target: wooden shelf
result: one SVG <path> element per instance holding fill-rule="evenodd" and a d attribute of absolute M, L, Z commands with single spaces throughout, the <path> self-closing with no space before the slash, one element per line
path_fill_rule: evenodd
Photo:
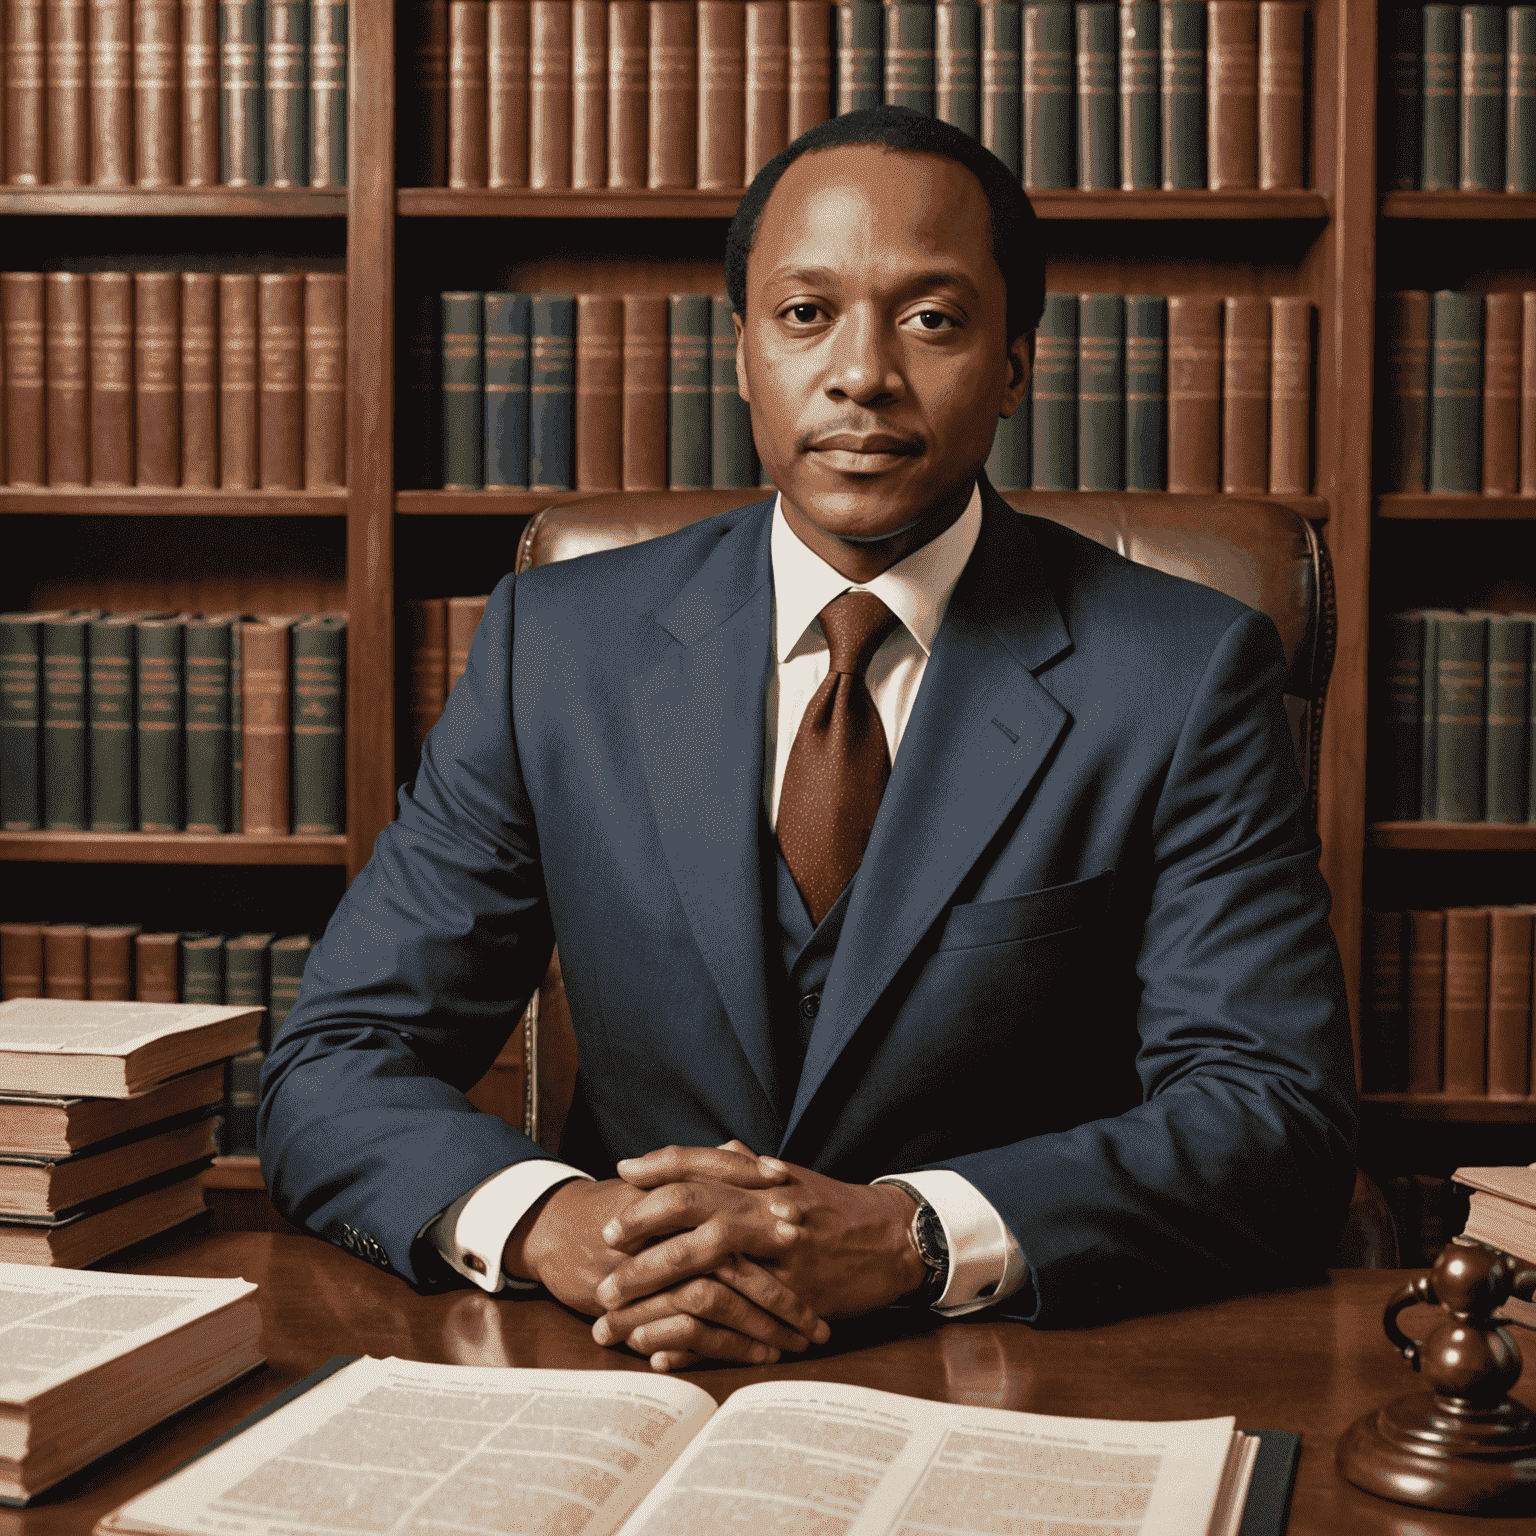
<path fill-rule="evenodd" d="M 143 864 L 344 866 L 348 845 L 345 836 L 297 835 L 285 837 L 183 833 L 160 834 L 41 831 L 33 832 L 0 832 L 0 861 Z"/>
<path fill-rule="evenodd" d="M 1368 829 L 1368 845 L 1378 848 L 1437 851 L 1518 852 L 1536 851 L 1536 824 L 1469 823 L 1418 821 L 1390 821 L 1372 823 Z"/>
<path fill-rule="evenodd" d="M 1536 194 L 1522 193 L 1440 191 L 1432 192 L 1394 191 L 1383 195 L 1380 211 L 1385 218 L 1462 220 L 1481 219 L 1536 219 Z"/>
<path fill-rule="evenodd" d="M 259 1159 L 253 1156 L 217 1156 L 200 1177 L 204 1189 L 230 1189 L 266 1191 Z"/>
<path fill-rule="evenodd" d="M 345 517 L 348 504 L 347 491 L 286 492 L 282 491 L 216 491 L 139 488 L 94 490 L 90 489 L 17 488 L 0 486 L 0 513 L 139 516 L 151 515 L 280 516 Z"/>
<path fill-rule="evenodd" d="M 1361 1095 L 1361 1103 L 1376 1113 L 1404 1119 L 1461 1122 L 1536 1122 L 1536 1098 L 1499 1098 L 1447 1094 L 1367 1093 Z"/>
<path fill-rule="evenodd" d="M 1388 493 L 1377 497 L 1377 515 L 1382 518 L 1397 520 L 1519 520 L 1536 518 L 1536 497 L 1468 494 L 1438 494 Z"/>
<path fill-rule="evenodd" d="M 310 218 L 343 218 L 347 214 L 348 194 L 347 189 L 180 188 L 20 187 L 0 187 L 0 214 L 35 215 L 161 217 L 165 216 Z"/>
<path fill-rule="evenodd" d="M 1314 191 L 1211 191 L 1195 189 L 1170 191 L 1082 191 L 1071 189 L 1036 189 L 1027 194 L 1038 216 L 1048 220 L 1327 220 L 1330 206 L 1324 194 Z"/>

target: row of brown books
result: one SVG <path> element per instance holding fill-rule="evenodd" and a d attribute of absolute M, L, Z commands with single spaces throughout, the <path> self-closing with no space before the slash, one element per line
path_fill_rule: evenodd
<path fill-rule="evenodd" d="M 4 387 L 0 410 L 0 482 L 19 487 L 130 487 L 299 491 L 345 485 L 345 277 L 335 272 L 257 272 L 0 272 L 0 313 Z"/>
<path fill-rule="evenodd" d="M 488 595 L 410 600 L 405 604 L 409 627 L 410 684 L 409 705 L 414 750 L 418 753 L 428 733 L 440 717 L 451 689 L 466 668 L 471 641 L 486 607 Z"/>

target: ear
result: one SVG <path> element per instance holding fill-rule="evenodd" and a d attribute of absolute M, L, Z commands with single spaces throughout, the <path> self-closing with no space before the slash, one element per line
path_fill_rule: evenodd
<path fill-rule="evenodd" d="M 1034 333 L 1023 333 L 1013 341 L 1008 348 L 1009 377 L 999 411 L 999 417 L 1009 418 L 1018 410 L 1028 391 L 1032 370 L 1034 346 Z"/>
<path fill-rule="evenodd" d="M 736 340 L 736 350 L 735 365 L 739 396 L 745 402 L 750 404 L 750 399 L 744 355 L 744 327 L 742 317 L 733 310 L 732 317 Z"/>

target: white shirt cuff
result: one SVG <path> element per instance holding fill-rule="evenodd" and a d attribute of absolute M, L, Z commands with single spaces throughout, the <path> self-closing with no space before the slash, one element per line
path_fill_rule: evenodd
<path fill-rule="evenodd" d="M 586 1173 L 553 1160 L 527 1160 L 496 1172 L 459 1198 L 424 1228 L 422 1234 L 432 1242 L 452 1269 L 485 1291 L 493 1293 L 503 1288 L 532 1289 L 537 1284 L 504 1275 L 499 1264 L 508 1238 L 532 1205 L 554 1186 L 575 1179 L 592 1179 Z"/>
<path fill-rule="evenodd" d="M 898 1180 L 918 1191 L 938 1215 L 949 1250 L 949 1269 L 946 1289 L 931 1310 L 946 1316 L 958 1316 L 990 1306 L 1021 1288 L 1028 1277 L 1028 1266 L 1019 1243 L 992 1204 L 965 1177 L 947 1168 L 879 1177 L 874 1183 Z"/>

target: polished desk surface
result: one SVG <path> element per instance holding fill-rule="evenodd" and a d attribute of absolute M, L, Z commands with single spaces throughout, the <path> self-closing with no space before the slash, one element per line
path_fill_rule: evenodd
<path fill-rule="evenodd" d="M 1345 1482 L 1334 1467 L 1337 1437 L 1359 1414 L 1421 1384 L 1383 1339 L 1379 1318 L 1385 1302 L 1410 1271 L 1333 1271 L 1327 1282 L 1071 1331 L 1034 1331 L 1025 1325 L 981 1317 L 937 1326 L 899 1314 L 837 1326 L 831 1342 L 811 1356 L 773 1368 L 710 1368 L 687 1373 L 720 1401 L 738 1387 L 769 1376 L 848 1382 L 943 1401 L 1059 1414 L 1135 1419 L 1180 1419 L 1235 1414 L 1239 1427 L 1300 1431 L 1303 1447 L 1289 1528 L 1291 1536 L 1419 1536 L 1532 1528 L 1532 1523 L 1423 1512 L 1370 1497 Z M 263 1231 L 215 1232 L 194 1224 L 101 1265 L 135 1272 L 249 1279 L 258 1285 L 267 1368 L 94 1465 L 26 1511 L 0 1508 L 0 1536 L 84 1536 L 102 1514 L 163 1477 L 232 1424 L 338 1352 L 462 1364 L 646 1370 L 643 1360 L 593 1344 L 585 1321 L 547 1299 L 496 1300 L 470 1288 L 427 1297 L 339 1248 L 308 1237 Z M 1423 1335 L 1437 1314 L 1417 1308 L 1402 1315 L 1407 1332 Z M 1535 1363 L 1516 1394 L 1536 1405 Z"/>

